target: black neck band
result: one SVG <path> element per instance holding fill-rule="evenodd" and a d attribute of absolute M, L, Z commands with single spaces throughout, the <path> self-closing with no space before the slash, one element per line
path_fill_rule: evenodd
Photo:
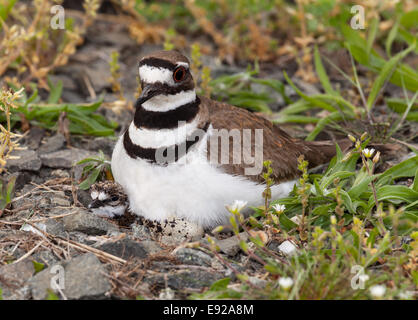
<path fill-rule="evenodd" d="M 171 129 L 177 127 L 179 121 L 189 122 L 194 119 L 199 110 L 200 98 L 196 97 L 195 101 L 181 106 L 175 109 L 163 112 L 149 111 L 143 108 L 141 104 L 136 104 L 136 110 L 134 118 L 134 123 L 137 128 L 158 129 Z"/>
<path fill-rule="evenodd" d="M 133 143 L 129 135 L 129 128 L 125 131 L 123 139 L 123 144 L 126 151 L 129 156 L 134 159 L 140 158 L 149 162 L 161 165 L 166 165 L 170 163 L 176 162 L 187 153 L 190 148 L 202 139 L 207 130 L 209 126 L 209 121 L 204 126 L 195 130 L 185 141 L 180 144 L 176 144 L 168 147 L 158 148 L 159 149 L 151 148 L 144 148 L 140 146 Z"/>

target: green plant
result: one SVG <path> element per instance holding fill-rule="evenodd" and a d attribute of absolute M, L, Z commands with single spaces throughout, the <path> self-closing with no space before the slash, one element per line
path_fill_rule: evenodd
<path fill-rule="evenodd" d="M 417 239 L 418 203 L 418 156 L 406 160 L 379 174 L 373 172 L 373 167 L 380 160 L 378 153 L 366 147 L 368 140 L 365 133 L 358 139 L 351 137 L 356 143 L 356 147 L 344 155 L 337 145 L 337 154 L 324 174 L 307 174 L 305 161 L 299 159 L 299 167 L 302 172 L 302 178 L 288 197 L 268 202 L 263 207 L 255 208 L 255 215 L 245 220 L 240 212 L 244 205 L 231 207 L 231 223 L 237 236 L 241 228 L 249 234 L 250 243 L 241 242 L 241 248 L 252 259 L 259 262 L 259 275 L 264 274 L 265 283 L 261 287 L 250 283 L 247 273 L 237 273 L 238 283 L 231 286 L 231 278 L 223 279 L 215 283 L 204 293 L 190 295 L 191 299 L 249 298 L 254 299 L 366 299 L 375 298 L 372 288 L 376 283 L 385 287 L 384 298 L 401 298 L 416 287 L 416 271 L 414 265 L 417 256 L 416 243 L 402 243 L 400 238 L 407 235 Z M 282 242 L 286 240 L 293 242 L 299 248 L 292 254 L 282 258 L 257 235 L 261 232 L 268 235 L 270 239 Z M 407 177 L 416 177 L 410 186 L 400 185 L 394 182 Z M 363 288 L 355 287 L 358 269 L 362 274 Z M 214 244 L 211 249 L 217 258 L 217 248 Z M 357 162 L 361 157 L 362 166 L 358 169 Z M 268 178 L 268 162 L 265 179 Z M 263 194 L 268 199 L 268 191 Z"/>
<path fill-rule="evenodd" d="M 390 75 L 398 70 L 397 66 L 402 59 L 415 48 L 415 43 L 408 48 L 394 56 L 378 70 L 379 72 L 367 97 L 359 81 L 354 61 L 352 61 L 354 80 L 329 61 L 358 91 L 364 108 L 361 108 L 352 103 L 339 92 L 333 88 L 321 60 L 317 47 L 314 52 L 316 72 L 324 89 L 325 93 L 309 96 L 300 91 L 289 77 L 285 71 L 284 73 L 285 79 L 300 96 L 302 99 L 289 105 L 274 115 L 273 122 L 296 122 L 303 123 L 312 122 L 317 124 L 314 129 L 305 140 L 314 140 L 317 135 L 329 124 L 337 121 L 367 118 L 370 123 L 373 123 L 371 112 L 378 96 L 381 92 L 387 80 L 391 79 Z M 417 94 L 409 101 L 406 92 L 405 97 L 407 104 L 406 108 L 399 107 L 404 113 L 403 118 L 395 128 L 398 128 L 402 122 L 406 119 L 416 99 Z M 325 110 L 329 114 L 322 118 L 309 117 L 301 114 L 309 110 L 314 110 L 318 108 Z M 352 49 L 349 45 L 349 52 L 352 53 Z M 392 129 L 391 134 L 395 133 Z"/>
<path fill-rule="evenodd" d="M 13 176 L 7 181 L 3 178 L 0 179 L 0 187 L 1 191 L 0 198 L 0 211 L 3 211 L 8 205 L 12 200 L 13 198 L 15 188 L 16 176 Z"/>
<path fill-rule="evenodd" d="M 221 76 L 215 79 L 210 82 L 211 91 L 216 99 L 220 100 L 224 100 L 233 105 L 250 109 L 254 111 L 259 111 L 267 113 L 271 113 L 271 110 L 268 104 L 272 102 L 272 100 L 266 91 L 258 93 L 252 91 L 251 89 L 254 84 L 260 85 L 265 88 L 270 88 L 282 95 L 283 99 L 287 102 L 291 102 L 285 93 L 284 86 L 280 81 L 273 79 L 262 79 L 254 77 L 258 74 L 259 70 L 258 64 L 255 64 L 254 70 L 248 67 L 246 71 L 238 74 Z"/>
<path fill-rule="evenodd" d="M 24 119 L 34 125 L 53 130 L 58 130 L 59 126 L 59 121 L 60 115 L 64 114 L 69 121 L 69 125 L 68 129 L 70 133 L 77 134 L 99 136 L 108 136 L 114 134 L 114 130 L 117 126 L 117 123 L 108 121 L 101 115 L 94 112 L 101 106 L 102 100 L 88 104 L 81 103 L 77 104 L 69 103 L 58 103 L 62 92 L 62 83 L 59 82 L 55 85 L 48 81 L 50 92 L 46 103 L 40 102 L 37 89 L 34 85 L 32 95 L 28 98 L 26 94 L 22 93 L 21 97 L 15 101 L 16 108 L 11 111 L 10 120 L 12 128 L 17 123 L 22 121 L 22 114 Z M 0 122 L 4 122 L 6 119 L 0 115 Z"/>
<path fill-rule="evenodd" d="M 102 174 L 107 179 L 113 179 L 111 172 L 111 164 L 109 160 L 107 160 L 105 156 L 100 149 L 98 157 L 94 157 L 86 158 L 76 163 L 76 165 L 80 165 L 85 164 L 82 171 L 82 181 L 79 185 L 80 190 L 86 190 L 99 179 Z"/>
<path fill-rule="evenodd" d="M 10 90 L 2 90 L 0 94 L 0 111 L 4 112 L 0 116 L 4 119 L 3 123 L 6 122 L 6 127 L 0 124 L 0 172 L 2 172 L 7 160 L 10 156 L 11 152 L 19 146 L 18 141 L 20 135 L 12 132 L 12 127 L 11 123 L 12 113 L 14 111 L 18 108 L 17 102 L 22 96 L 23 92 L 23 88 L 17 91 L 13 92 Z"/>

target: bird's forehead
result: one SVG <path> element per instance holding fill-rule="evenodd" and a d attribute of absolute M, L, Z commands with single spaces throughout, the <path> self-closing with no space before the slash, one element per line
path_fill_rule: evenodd
<path fill-rule="evenodd" d="M 188 58 L 181 54 L 180 52 L 172 50 L 173 51 L 167 51 L 161 50 L 163 51 L 157 51 L 145 56 L 141 59 L 141 62 L 147 60 L 153 59 L 158 60 L 163 60 L 170 63 L 174 64 L 181 63 L 181 62 L 189 64 L 189 62 Z"/>

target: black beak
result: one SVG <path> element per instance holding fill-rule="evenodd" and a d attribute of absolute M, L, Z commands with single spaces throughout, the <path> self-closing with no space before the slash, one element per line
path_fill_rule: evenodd
<path fill-rule="evenodd" d="M 142 89 L 142 92 L 136 103 L 136 107 L 137 106 L 145 102 L 156 95 L 160 94 L 159 93 L 159 92 L 153 85 L 149 84 Z"/>
<path fill-rule="evenodd" d="M 99 207 L 103 206 L 103 202 L 101 200 L 95 199 L 97 200 L 93 200 L 88 206 L 89 209 L 95 208 L 99 208 Z"/>

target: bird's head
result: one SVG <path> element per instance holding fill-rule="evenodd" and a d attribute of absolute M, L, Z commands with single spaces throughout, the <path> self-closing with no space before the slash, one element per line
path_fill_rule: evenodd
<path fill-rule="evenodd" d="M 172 108 L 177 104 L 192 101 L 196 98 L 195 87 L 189 66 L 189 60 L 183 55 L 177 51 L 158 51 L 143 57 L 139 63 L 139 74 L 141 82 L 142 92 L 137 102 L 137 105 L 142 105 L 145 109 L 155 111 L 163 111 L 164 106 Z"/>
<path fill-rule="evenodd" d="M 94 214 L 99 216 L 112 218 L 116 216 L 120 216 L 124 214 L 128 206 L 128 199 L 121 186 L 117 183 L 113 181 L 105 181 L 93 184 L 90 190 L 91 201 L 88 207 Z"/>

